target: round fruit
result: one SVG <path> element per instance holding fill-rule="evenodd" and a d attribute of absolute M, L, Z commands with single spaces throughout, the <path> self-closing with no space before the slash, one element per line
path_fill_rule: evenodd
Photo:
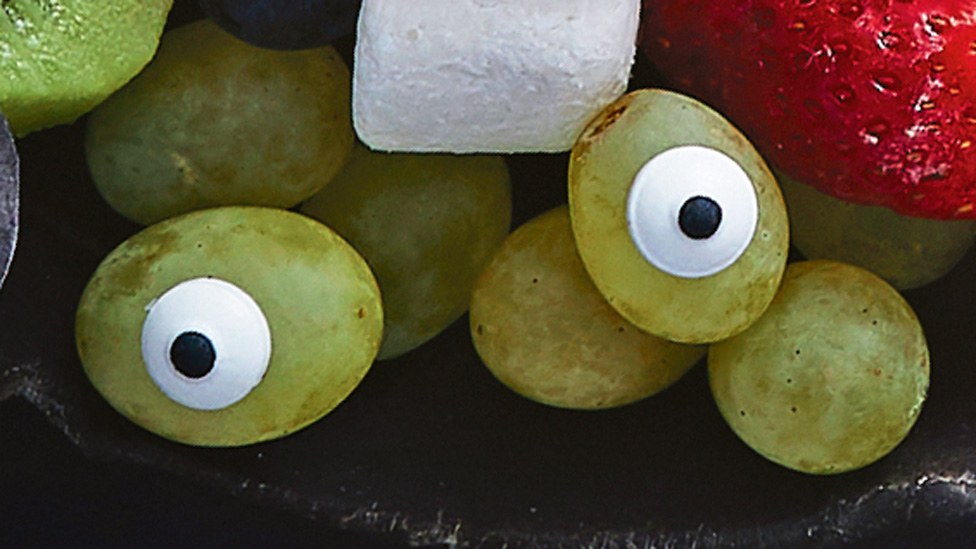
<path fill-rule="evenodd" d="M 354 31 L 362 0 L 200 0 L 201 7 L 218 25 L 238 38 L 259 47 L 278 49 L 303 49 L 323 46 Z"/>
<path fill-rule="evenodd" d="M 947 274 L 967 253 L 973 246 L 976 233 L 976 221 L 968 220 L 955 221 L 905 217 L 885 207 L 861 205 L 834 198 L 784 175 L 776 173 L 789 211 L 792 243 L 809 259 L 830 259 L 856 265 L 870 270 L 901 290 L 923 286 Z"/>
<path fill-rule="evenodd" d="M 606 303 L 587 275 L 577 254 L 566 207 L 559 207 L 530 221 L 510 235 L 477 282 L 472 298 L 470 316 L 472 339 L 483 362 L 500 381 L 516 392 L 537 402 L 565 408 L 600 409 L 632 403 L 661 391 L 678 379 L 704 356 L 706 347 L 679 344 L 650 335 L 631 325 Z"/>
<path fill-rule="evenodd" d="M 337 174 L 353 145 L 350 109 L 350 74 L 333 47 L 293 52 L 280 52 L 253 47 L 232 37 L 207 19 L 171 31 L 163 36 L 157 56 L 145 71 L 91 113 L 85 144 L 86 156 L 95 185 L 114 210 L 135 221 L 146 225 L 191 210 L 224 205 L 253 205 L 291 207 L 318 191 Z"/>
<path fill-rule="evenodd" d="M 611 305 L 633 324 L 655 335 L 682 342 L 699 343 L 717 341 L 744 330 L 763 313 L 775 294 L 785 266 L 789 238 L 786 210 L 777 184 L 765 163 L 745 137 L 712 109 L 688 97 L 661 90 L 639 90 L 624 96 L 592 120 L 571 151 L 569 179 L 569 202 L 575 239 L 586 270 Z"/>
<path fill-rule="evenodd" d="M 172 440 L 194 445 L 231 446 L 248 444 L 284 436 L 317 420 L 338 405 L 355 388 L 370 367 L 382 338 L 382 313 L 378 287 L 364 260 L 333 231 L 303 216 L 282 210 L 252 207 L 226 207 L 191 213 L 148 227 L 116 248 L 100 265 L 82 295 L 76 318 L 76 343 L 85 372 L 95 387 L 115 409 L 144 428 Z"/>
<path fill-rule="evenodd" d="M 710 346 L 708 362 L 710 383 L 717 406 L 735 433 L 748 445 L 769 460 L 799 471 L 818 474 L 840 473 L 863 467 L 883 457 L 904 439 L 919 415 L 929 383 L 929 355 L 921 327 L 911 308 L 891 286 L 869 271 L 839 262 L 816 260 L 791 264 L 786 271 L 781 290 L 765 314 L 744 333 Z"/>
<path fill-rule="evenodd" d="M 21 136 L 36 130 L 59 124 L 69 123 L 89 111 L 136 75 L 153 57 L 173 0 L 13 0 L 2 2 L 3 15 L 0 19 L 0 71 L 4 76 L 0 81 L 0 109 L 8 119 L 14 133 Z"/>
<path fill-rule="evenodd" d="M 504 161 L 500 156 L 417 154 L 392 154 L 373 152 L 363 146 L 357 146 L 340 174 L 325 188 L 303 204 L 302 212 L 323 222 L 344 237 L 361 253 L 373 269 L 382 292 L 384 307 L 384 338 L 378 358 L 388 359 L 410 351 L 437 335 L 467 310 L 474 281 L 510 230 L 512 209 L 509 175 Z"/>

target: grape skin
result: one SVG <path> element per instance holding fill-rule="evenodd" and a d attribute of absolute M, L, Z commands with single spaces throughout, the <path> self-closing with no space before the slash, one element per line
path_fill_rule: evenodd
<path fill-rule="evenodd" d="M 638 90 L 622 97 L 593 120 L 575 145 L 570 159 L 569 200 L 573 231 L 586 270 L 613 307 L 632 323 L 653 334 L 684 343 L 706 343 L 726 338 L 745 329 L 763 313 L 775 294 L 784 269 L 789 241 L 787 217 L 780 190 L 765 163 L 745 137 L 710 108 L 686 96 L 661 90 Z M 640 168 L 655 155 L 678 145 L 703 145 L 724 152 L 746 171 L 754 185 L 759 203 L 759 218 L 753 241 L 735 263 L 722 271 L 703 278 L 681 278 L 665 273 L 646 261 L 629 236 L 625 206 L 632 181 Z"/>
<path fill-rule="evenodd" d="M 463 314 L 467 309 L 475 279 L 510 231 L 512 210 L 511 186 L 507 167 L 502 157 L 485 155 L 397 154 L 375 152 L 357 144 L 344 168 L 328 186 L 301 205 L 301 212 L 326 224 L 348 240 L 366 259 L 375 273 L 382 292 L 385 314 L 384 338 L 378 358 L 384 360 L 404 354 L 433 338 Z"/>
<path fill-rule="evenodd" d="M 912 289 L 926 285 L 947 274 L 972 249 L 976 232 L 976 221 L 970 220 L 953 221 L 904 217 L 887 208 L 857 204 L 837 199 L 796 181 L 782 173 L 776 173 L 787 204 L 793 245 L 808 259 L 831 259 L 863 267 L 878 275 L 900 290 Z"/>
<path fill-rule="evenodd" d="M 121 214 L 138 223 L 150 224 L 184 212 L 213 206 L 246 204 L 288 208 L 297 204 L 325 186 L 341 168 L 354 143 L 350 109 L 350 73 L 332 46 L 296 52 L 266 50 L 243 43 L 204 19 L 164 34 L 157 56 L 141 74 L 92 112 L 87 125 L 85 152 L 94 183 L 107 202 Z"/>
<path fill-rule="evenodd" d="M 84 289 L 76 314 L 76 344 L 83 367 L 92 384 L 118 412 L 144 428 L 163 437 L 188 444 L 207 446 L 238 446 L 281 437 L 306 426 L 324 416 L 346 398 L 370 369 L 382 336 L 382 311 L 379 289 L 365 261 L 333 231 L 299 214 L 271 208 L 225 207 L 190 213 L 145 228 L 112 251 L 102 262 Z M 148 304 L 181 281 L 208 276 L 232 283 L 247 292 L 260 306 L 271 330 L 272 346 L 271 360 L 264 378 L 245 398 L 228 407 L 213 411 L 193 410 L 167 398 L 149 376 L 141 353 L 141 334 Z"/>
<path fill-rule="evenodd" d="M 744 442 L 766 458 L 789 468 L 812 474 L 835 474 L 867 466 L 887 454 L 905 437 L 916 420 L 924 402 L 929 381 L 929 355 L 922 329 L 909 304 L 889 285 L 871 272 L 841 262 L 813 260 L 789 264 L 779 293 L 765 314 L 745 332 L 710 346 L 708 364 L 711 390 L 724 419 Z"/>
<path fill-rule="evenodd" d="M 472 339 L 483 362 L 497 379 L 517 393 L 536 402 L 558 407 L 580 409 L 600 409 L 629 404 L 659 392 L 677 380 L 704 356 L 705 347 L 678 344 L 645 333 L 630 324 L 608 305 L 589 279 L 577 254 L 571 231 L 567 206 L 563 206 L 538 216 L 512 233 L 478 280 L 472 297 L 470 319 Z"/>

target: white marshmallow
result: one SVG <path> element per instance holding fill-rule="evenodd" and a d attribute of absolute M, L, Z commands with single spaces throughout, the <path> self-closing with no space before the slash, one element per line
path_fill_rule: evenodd
<path fill-rule="evenodd" d="M 559 152 L 569 150 L 590 119 L 625 91 L 634 58 L 641 0 L 364 0 L 359 20 L 353 80 L 353 119 L 359 138 L 373 149 L 394 151 L 443 152 Z"/>

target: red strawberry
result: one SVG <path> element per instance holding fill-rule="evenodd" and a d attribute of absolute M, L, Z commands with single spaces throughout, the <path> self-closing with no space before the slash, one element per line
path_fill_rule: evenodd
<path fill-rule="evenodd" d="M 715 106 L 750 136 L 771 164 L 789 175 L 837 197 L 856 202 L 885 205 L 904 215 L 939 218 L 976 218 L 976 92 L 976 0 L 644 0 L 640 46 L 673 87 Z"/>

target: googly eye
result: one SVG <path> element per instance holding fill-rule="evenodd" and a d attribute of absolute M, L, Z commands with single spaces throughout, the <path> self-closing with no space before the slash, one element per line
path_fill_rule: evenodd
<path fill-rule="evenodd" d="M 627 208 L 628 229 L 632 240 L 645 259 L 662 271 L 683 278 L 701 278 L 720 272 L 735 262 L 749 246 L 758 224 L 758 201 L 753 184 L 741 166 L 728 156 L 714 149 L 697 145 L 673 147 L 645 162 L 635 177 L 628 195 Z"/>
<path fill-rule="evenodd" d="M 150 304 L 142 330 L 141 348 L 144 362 L 150 376 L 162 392 L 171 399 L 187 407 L 199 410 L 215 410 L 227 407 L 244 398 L 264 377 L 271 357 L 271 335 L 267 320 L 255 300 L 238 286 L 216 278 L 195 278 L 175 285 Z"/>

